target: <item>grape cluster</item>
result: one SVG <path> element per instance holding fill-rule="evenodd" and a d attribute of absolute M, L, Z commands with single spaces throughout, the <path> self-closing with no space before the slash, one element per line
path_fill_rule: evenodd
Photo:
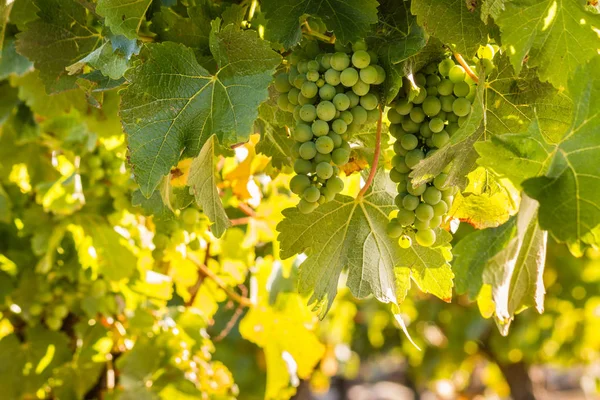
<path fill-rule="evenodd" d="M 385 71 L 378 65 L 375 53 L 367 51 L 367 45 L 363 42 L 358 42 L 349 47 L 326 45 L 321 46 L 315 41 L 308 40 L 289 56 L 289 71 L 279 73 L 275 79 L 275 88 L 279 93 L 277 104 L 281 109 L 293 113 L 296 123 L 293 133 L 295 158 L 294 170 L 297 175 L 290 180 L 290 190 L 301 197 L 298 207 L 300 212 L 307 214 L 316 209 L 319 205 L 331 200 L 343 189 L 344 183 L 338 176 L 341 166 L 349 162 L 350 152 L 349 138 L 365 124 L 377 121 L 379 117 L 379 98 L 374 89 L 385 80 Z"/>
<path fill-rule="evenodd" d="M 449 142 L 452 135 L 465 124 L 469 116 L 476 89 L 475 83 L 460 65 L 456 65 L 451 58 L 447 58 L 438 63 L 430 64 L 413 77 L 419 88 L 418 92 L 410 101 L 406 93 L 401 93 L 388 112 L 388 118 L 391 124 L 390 132 L 396 139 L 394 146 L 395 155 L 392 160 L 393 168 L 390 173 L 390 178 L 397 184 L 398 192 L 395 202 L 399 210 L 397 215 L 389 223 L 387 229 L 388 235 L 395 238 L 400 237 L 400 246 L 406 248 L 411 245 L 411 239 L 406 235 L 407 231 L 414 230 L 417 243 L 422 246 L 428 247 L 434 244 L 436 237 L 435 229 L 439 227 L 452 204 L 457 187 L 446 187 L 449 167 L 429 181 L 414 187 L 408 173 L 422 160 L 429 157 Z"/>

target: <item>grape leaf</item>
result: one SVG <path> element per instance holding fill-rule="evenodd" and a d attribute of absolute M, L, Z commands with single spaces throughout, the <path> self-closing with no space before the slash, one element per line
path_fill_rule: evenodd
<path fill-rule="evenodd" d="M 393 201 L 395 189 L 384 172 L 379 171 L 365 196 L 360 200 L 338 194 L 336 199 L 321 206 L 308 216 L 300 213 L 296 208 L 290 208 L 283 211 L 285 219 L 277 225 L 282 258 L 287 258 L 300 253 L 308 251 L 308 257 L 300 267 L 299 292 L 305 294 L 313 293 L 309 303 L 317 302 L 321 318 L 329 310 L 337 291 L 338 279 L 344 267 L 348 267 L 347 285 L 356 297 L 365 297 L 371 294 L 384 303 L 396 302 L 394 269 L 400 259 L 400 248 L 394 239 L 389 238 L 385 231 L 389 213 L 395 208 Z"/>
<path fill-rule="evenodd" d="M 456 274 L 456 289 L 458 294 L 467 293 L 471 300 L 475 299 L 485 283 L 491 285 L 496 317 L 501 333 L 505 335 L 515 314 L 524 308 L 534 306 L 541 314 L 543 307 L 544 287 L 542 277 L 545 260 L 547 233 L 541 230 L 537 222 L 538 202 L 523 195 L 519 213 L 504 224 L 496 228 L 490 228 L 474 232 L 463 238 L 454 248 L 454 256 L 453 269 Z"/>
<path fill-rule="evenodd" d="M 505 4 L 506 0 L 484 0 L 481 5 L 481 9 L 480 13 L 482 21 L 486 23 L 490 17 L 495 20 L 501 13 L 505 8 Z"/>
<path fill-rule="evenodd" d="M 300 25 L 300 18 L 304 15 L 309 14 L 321 18 L 328 28 L 334 32 L 337 39 L 343 43 L 358 41 L 365 37 L 369 30 L 371 25 L 377 23 L 377 0 L 330 0 L 326 1 L 318 0 L 263 0 L 262 5 L 268 21 L 265 31 L 267 39 L 281 44 L 286 50 L 300 42 L 302 35 Z"/>
<path fill-rule="evenodd" d="M 65 68 L 87 55 L 102 44 L 102 38 L 98 32 L 87 25 L 88 19 L 85 7 L 74 0 L 48 0 L 44 1 L 37 1 L 39 19 L 29 22 L 25 31 L 17 35 L 17 51 L 33 62 L 49 93 L 58 92 L 75 88 L 76 76 L 69 76 Z"/>
<path fill-rule="evenodd" d="M 66 68 L 70 75 L 80 73 L 86 64 L 95 69 L 100 70 L 102 74 L 114 80 L 120 79 L 124 74 L 129 65 L 132 56 L 139 53 L 140 48 L 136 40 L 129 40 L 121 36 L 113 37 L 95 50 L 82 59 Z"/>
<path fill-rule="evenodd" d="M 452 162 L 452 167 L 449 173 L 446 182 L 446 186 L 454 186 L 465 187 L 467 184 L 467 174 L 475 168 L 478 155 L 472 146 L 484 136 L 485 129 L 482 125 L 484 114 L 483 98 L 485 86 L 482 79 L 477 90 L 477 94 L 473 102 L 472 109 L 465 122 L 450 138 L 450 142 L 436 152 L 434 155 L 423 160 L 414 168 L 410 175 L 413 180 L 413 185 L 417 185 L 431 179 L 443 171 L 446 166 Z"/>
<path fill-rule="evenodd" d="M 210 25 L 210 19 L 204 14 L 198 14 L 196 18 L 187 18 L 176 13 L 173 9 L 165 7 L 161 7 L 161 11 L 153 15 L 152 20 L 152 28 L 157 34 L 161 41 L 170 41 L 183 44 L 194 49 L 199 49 L 201 52 L 208 51 L 209 47 Z"/>
<path fill-rule="evenodd" d="M 140 55 L 143 62 L 128 71 L 127 78 L 131 83 L 122 93 L 121 115 L 128 139 L 134 174 L 144 195 L 149 197 L 162 178 L 181 157 L 195 157 L 212 134 L 217 134 L 219 141 L 222 145 L 229 145 L 247 140 L 252 131 L 259 104 L 267 98 L 267 88 L 275 68 L 282 58 L 271 50 L 267 42 L 262 41 L 254 31 L 238 31 L 231 25 L 221 29 L 217 21 L 213 26 L 210 40 L 211 50 L 219 67 L 218 73 L 212 75 L 196 61 L 192 50 L 182 45 L 173 43 L 151 44 L 145 46 Z"/>
<path fill-rule="evenodd" d="M 14 39 L 7 39 L 4 43 L 4 45 L 0 54 L 0 80 L 6 79 L 10 74 L 23 75 L 31 66 L 31 62 L 26 58 L 16 52 L 15 43 Z"/>
<path fill-rule="evenodd" d="M 203 211 L 214 223 L 211 229 L 215 236 L 220 237 L 231 224 L 226 214 L 222 204 L 216 184 L 215 147 L 216 147 L 215 136 L 211 136 L 209 140 L 205 143 L 199 155 L 193 160 L 191 165 L 187 183 L 190 186 L 198 205 L 202 207 Z"/>
<path fill-rule="evenodd" d="M 578 66 L 582 65 L 598 55 L 598 37 L 597 28 L 600 24 L 600 15 L 596 15 L 586 11 L 583 2 L 576 0 L 567 0 L 559 2 L 552 0 L 518 0 L 505 3 L 505 9 L 496 19 L 496 23 L 500 26 L 503 46 L 506 46 L 513 66 L 518 74 L 528 55 L 527 64 L 531 67 L 538 67 L 537 72 L 542 81 L 548 81 L 558 88 L 566 88 L 568 79 L 575 73 Z"/>
<path fill-rule="evenodd" d="M 272 166 L 279 169 L 286 165 L 288 166 L 292 165 L 292 152 L 293 140 L 289 137 L 285 128 L 274 126 L 262 119 L 258 119 L 256 122 L 256 128 L 261 134 L 260 140 L 256 146 L 256 151 L 267 156 L 271 157 Z"/>
<path fill-rule="evenodd" d="M 138 31 L 146 12 L 153 0 L 99 0 L 96 8 L 96 12 L 105 18 L 105 23 L 110 29 L 113 34 L 118 35 L 122 35 L 130 39 L 136 39 Z"/>
<path fill-rule="evenodd" d="M 549 169 L 544 176 L 530 179 L 523 182 L 523 188 L 527 194 L 540 202 L 539 221 L 542 229 L 547 230 L 559 241 L 574 243 L 600 244 L 591 232 L 600 224 L 600 172 L 597 161 L 600 157 L 600 137 L 598 133 L 600 126 L 600 78 L 596 72 L 600 69 L 600 59 L 596 58 L 586 66 L 582 66 L 570 82 L 569 89 L 573 95 L 575 106 L 575 112 L 571 126 L 566 132 L 563 139 L 555 149 Z"/>
<path fill-rule="evenodd" d="M 479 8 L 472 12 L 467 8 L 467 4 L 462 0 L 453 0 L 449 1 L 439 0 L 413 0 L 411 4 L 411 12 L 415 14 L 420 25 L 424 27 L 427 32 L 451 47 L 455 51 L 461 54 L 467 58 L 471 58 L 475 54 L 481 43 L 487 43 L 488 29 L 481 19 L 479 13 Z"/>

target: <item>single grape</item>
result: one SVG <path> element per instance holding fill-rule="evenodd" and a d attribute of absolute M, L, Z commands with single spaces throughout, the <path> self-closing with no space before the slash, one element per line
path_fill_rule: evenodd
<path fill-rule="evenodd" d="M 376 85 L 380 85 L 381 84 L 385 81 L 386 75 L 386 73 L 384 69 L 379 65 L 374 65 L 374 66 L 377 71 L 378 75 L 377 80 L 374 84 Z M 373 61 L 373 57 L 371 57 L 372 59 Z"/>
<path fill-rule="evenodd" d="M 431 117 L 437 115 L 441 110 L 441 104 L 440 100 L 436 97 L 430 96 L 428 96 L 425 100 L 422 105 L 423 112 L 428 116 Z"/>
<path fill-rule="evenodd" d="M 430 220 L 421 220 L 417 218 L 413 224 L 414 228 L 417 230 L 424 230 L 429 229 Z"/>
<path fill-rule="evenodd" d="M 378 104 L 378 100 L 376 95 L 372 93 L 369 93 L 360 98 L 360 104 L 364 109 L 368 111 L 376 109 Z"/>
<path fill-rule="evenodd" d="M 337 136 L 344 134 L 347 130 L 347 123 L 341 119 L 337 119 L 333 121 L 332 126 L 333 131 L 339 135 Z M 340 139 L 341 141 L 341 136 Z"/>
<path fill-rule="evenodd" d="M 378 72 L 376 68 L 372 65 L 360 70 L 360 79 L 364 82 L 368 84 L 376 84 L 376 83 L 378 79 Z"/>
<path fill-rule="evenodd" d="M 434 146 L 438 148 L 442 148 L 444 146 L 449 142 L 450 138 L 448 134 L 444 129 L 442 132 L 436 133 L 433 134 L 431 139 Z"/>
<path fill-rule="evenodd" d="M 335 106 L 336 109 L 340 111 L 344 111 L 348 109 L 350 105 L 350 101 L 347 95 L 343 93 L 340 93 L 336 94 L 332 101 Z"/>
<path fill-rule="evenodd" d="M 326 71 L 327 70 L 331 68 L 331 66 L 330 62 L 332 54 L 330 53 L 326 53 L 322 55 L 320 62 L 322 69 Z"/>
<path fill-rule="evenodd" d="M 396 104 L 396 111 L 401 115 L 408 115 L 412 109 L 413 108 L 413 104 L 406 99 L 405 100 L 404 98 L 399 100 Z"/>
<path fill-rule="evenodd" d="M 403 229 L 402 225 L 395 220 L 391 220 L 386 227 L 386 232 L 389 237 L 393 238 L 397 238 L 402 235 L 404 229 Z"/>
<path fill-rule="evenodd" d="M 350 151 L 348 149 L 342 148 L 338 148 L 334 150 L 333 151 L 331 155 L 333 163 L 339 166 L 345 165 L 349 160 L 350 155 Z"/>
<path fill-rule="evenodd" d="M 406 154 L 405 159 L 406 165 L 410 168 L 412 168 L 417 165 L 420 161 L 424 159 L 424 152 L 418 149 L 413 149 Z"/>
<path fill-rule="evenodd" d="M 316 110 L 316 115 L 322 120 L 326 121 L 330 121 L 334 119 L 337 111 L 335 106 L 332 102 L 326 101 L 322 101 L 317 105 Z"/>
<path fill-rule="evenodd" d="M 443 130 L 445 126 L 444 121 L 438 118 L 434 118 L 432 119 L 431 119 L 428 125 L 429 129 L 434 133 L 438 133 L 442 131 Z"/>
<path fill-rule="evenodd" d="M 426 184 L 422 184 L 415 186 L 411 183 L 413 182 L 408 181 L 406 185 L 406 191 L 410 194 L 414 196 L 419 197 L 423 194 L 427 187 L 427 185 Z"/>
<path fill-rule="evenodd" d="M 415 135 L 411 134 L 407 134 L 402 137 L 401 142 L 402 147 L 407 150 L 412 150 L 416 148 L 418 146 L 419 142 L 418 138 Z"/>
<path fill-rule="evenodd" d="M 318 88 L 314 82 L 306 81 L 302 85 L 301 89 L 301 93 L 304 97 L 309 98 L 315 97 L 318 92 Z"/>
<path fill-rule="evenodd" d="M 319 97 L 323 100 L 329 101 L 333 99 L 336 94 L 336 92 L 335 87 L 334 87 L 329 84 L 324 84 L 319 90 Z"/>
<path fill-rule="evenodd" d="M 438 68 L 439 73 L 443 76 L 448 76 L 449 73 L 451 68 L 455 65 L 454 62 L 450 59 L 448 58 L 443 60 L 439 63 Z"/>
<path fill-rule="evenodd" d="M 297 206 L 298 210 L 303 214 L 309 214 L 315 210 L 318 206 L 318 202 L 309 202 L 304 199 L 301 199 Z"/>
<path fill-rule="evenodd" d="M 422 124 L 421 124 L 419 132 L 422 137 L 426 139 L 431 137 L 433 132 L 432 131 L 430 128 L 429 124 L 425 123 L 424 123 Z"/>
<path fill-rule="evenodd" d="M 347 68 L 350 64 L 350 60 L 349 56 L 345 53 L 341 52 L 337 52 L 331 56 L 330 63 L 332 68 L 338 71 L 342 71 Z"/>
<path fill-rule="evenodd" d="M 407 210 L 411 210 L 411 211 L 416 209 L 420 203 L 420 199 L 418 197 L 408 194 L 403 198 L 402 203 L 403 207 Z"/>
<path fill-rule="evenodd" d="M 355 51 L 363 50 L 367 51 L 367 45 L 365 41 L 363 39 L 352 44 L 352 51 L 357 52 Z"/>
<path fill-rule="evenodd" d="M 432 87 L 427 87 L 427 94 L 428 96 L 432 96 L 436 97 L 439 94 L 437 86 L 430 86 Z"/>
<path fill-rule="evenodd" d="M 405 175 L 394 168 L 392 169 L 391 169 L 389 174 L 390 178 L 391 181 L 395 183 L 403 182 L 404 178 Z"/>
<path fill-rule="evenodd" d="M 311 130 L 314 135 L 318 137 L 327 135 L 329 132 L 329 124 L 322 120 L 318 119 L 313 122 Z"/>
<path fill-rule="evenodd" d="M 371 58 L 368 52 L 364 50 L 357 50 L 352 56 L 352 64 L 356 67 L 360 69 L 368 67 L 371 61 Z"/>
<path fill-rule="evenodd" d="M 428 87 L 432 87 L 436 86 L 441 82 L 441 78 L 438 75 L 434 74 L 430 74 L 432 75 L 428 75 L 426 79 L 426 84 Z"/>
<path fill-rule="evenodd" d="M 450 70 L 448 76 L 450 80 L 454 83 L 463 82 L 465 79 L 466 73 L 463 67 L 459 65 L 454 65 Z"/>
<path fill-rule="evenodd" d="M 331 165 L 329 163 L 321 162 L 316 167 L 316 173 L 319 178 L 324 179 L 329 179 L 333 174 L 333 169 Z"/>
<path fill-rule="evenodd" d="M 415 220 L 416 217 L 414 211 L 401 208 L 399 210 L 396 218 L 399 224 L 403 226 L 409 226 L 413 224 Z"/>
<path fill-rule="evenodd" d="M 334 144 L 334 148 L 338 148 L 342 146 L 343 142 L 343 138 L 342 138 L 341 134 L 338 133 L 334 131 L 335 132 L 330 132 L 328 135 L 332 140 Z M 342 121 L 340 120 L 335 120 L 337 121 Z M 335 126 L 335 121 L 334 122 L 333 126 L 334 124 Z"/>
<path fill-rule="evenodd" d="M 287 111 L 290 103 L 289 102 L 287 95 L 279 95 L 277 99 L 277 104 L 280 109 L 284 111 Z"/>
<path fill-rule="evenodd" d="M 359 78 L 359 73 L 354 68 L 350 67 L 343 70 L 340 75 L 340 80 L 343 86 L 347 87 L 351 87 L 353 86 L 358 82 Z"/>
<path fill-rule="evenodd" d="M 294 87 L 288 92 L 287 96 L 289 103 L 294 105 L 298 105 L 298 97 L 300 93 L 300 90 Z"/>
<path fill-rule="evenodd" d="M 294 193 L 298 195 L 301 195 L 311 184 L 310 178 L 308 176 L 304 175 L 295 175 L 290 181 L 290 190 Z"/>
<path fill-rule="evenodd" d="M 494 63 L 491 60 L 487 59 L 482 59 L 481 62 L 483 66 L 484 72 L 487 74 L 491 73 L 495 67 Z"/>
<path fill-rule="evenodd" d="M 429 221 L 434 215 L 434 211 L 432 206 L 428 204 L 424 203 L 420 203 L 422 204 L 419 204 L 415 211 L 415 214 L 418 219 L 422 221 Z"/>
<path fill-rule="evenodd" d="M 302 159 L 307 160 L 314 158 L 317 152 L 316 144 L 312 142 L 304 142 L 300 147 L 299 152 Z M 330 140 L 332 139 L 327 138 Z M 317 139 L 318 140 L 322 138 Z"/>
<path fill-rule="evenodd" d="M 442 224 L 443 220 L 441 216 L 434 216 L 429 222 L 429 228 L 431 229 L 435 229 L 439 227 Z"/>
<path fill-rule="evenodd" d="M 352 90 L 356 95 L 360 96 L 364 96 L 368 93 L 370 89 L 370 85 L 364 82 L 359 79 L 356 84 L 352 86 Z"/>
<path fill-rule="evenodd" d="M 353 116 L 353 123 L 360 125 L 363 125 L 367 120 L 367 111 L 361 106 L 356 106 L 350 110 Z"/>
<path fill-rule="evenodd" d="M 410 114 L 410 118 L 414 123 L 419 124 L 423 122 L 425 118 L 425 113 L 424 113 L 422 108 L 420 107 L 415 107 L 411 110 Z"/>
<path fill-rule="evenodd" d="M 412 245 L 412 241 L 410 237 L 406 235 L 402 235 L 399 239 L 398 243 L 401 248 L 406 249 L 410 248 Z"/>
<path fill-rule="evenodd" d="M 64 304 L 58 304 L 53 308 L 52 313 L 53 316 L 61 320 L 65 318 L 69 313 L 69 308 Z"/>
<path fill-rule="evenodd" d="M 399 141 L 407 132 L 405 132 L 401 125 L 397 124 L 391 124 L 389 130 L 391 135 Z"/>
<path fill-rule="evenodd" d="M 340 119 L 344 121 L 347 124 L 353 123 L 354 117 L 351 111 L 345 110 L 347 111 L 343 111 L 340 115 Z"/>
<path fill-rule="evenodd" d="M 433 186 L 429 186 L 425 191 L 423 194 L 423 200 L 430 205 L 434 205 L 440 202 L 442 195 L 441 191 Z"/>
<path fill-rule="evenodd" d="M 379 109 L 375 108 L 375 109 L 367 111 L 367 119 L 366 123 L 369 124 L 377 122 L 379 118 L 380 113 Z"/>
<path fill-rule="evenodd" d="M 321 194 L 319 190 L 315 186 L 311 186 L 307 188 L 303 191 L 302 197 L 308 202 L 317 202 Z"/>
<path fill-rule="evenodd" d="M 394 108 L 390 108 L 387 113 L 387 117 L 390 123 L 393 124 L 400 124 L 403 118 Z"/>
<path fill-rule="evenodd" d="M 310 122 L 314 121 L 317 115 L 317 111 L 315 107 L 311 104 L 304 104 L 300 110 L 299 114 L 301 119 L 306 122 Z"/>
<path fill-rule="evenodd" d="M 332 139 L 330 137 L 326 136 L 322 136 L 317 139 L 314 144 L 315 144 L 316 151 L 317 151 L 322 154 L 327 154 L 332 152 L 334 148 L 334 144 Z M 301 150 L 302 152 L 302 147 Z"/>
<path fill-rule="evenodd" d="M 445 173 L 441 173 L 434 178 L 433 183 L 434 187 L 440 190 L 444 189 L 444 186 L 448 177 L 449 176 Z"/>
<path fill-rule="evenodd" d="M 447 96 L 452 94 L 453 93 L 454 83 L 448 79 L 444 79 L 437 85 L 439 95 L 443 96 Z"/>
<path fill-rule="evenodd" d="M 186 209 L 182 211 L 181 216 L 183 223 L 189 225 L 193 225 L 197 223 L 200 217 L 200 213 L 197 209 L 193 208 L 186 208 Z"/>
<path fill-rule="evenodd" d="M 427 92 L 425 88 L 423 87 L 419 87 L 419 93 L 413 98 L 412 102 L 415 104 L 422 104 L 426 98 L 427 96 Z"/>
<path fill-rule="evenodd" d="M 62 320 L 54 317 L 48 316 L 45 318 L 45 322 L 49 329 L 53 331 L 57 331 L 61 329 L 62 325 Z"/>
<path fill-rule="evenodd" d="M 409 117 L 404 119 L 401 125 L 402 129 L 408 133 L 414 134 L 420 131 L 420 124 L 419 124 L 415 122 Z"/>
<path fill-rule="evenodd" d="M 318 71 L 320 67 L 320 63 L 316 60 L 310 60 L 309 62 L 308 60 L 307 67 L 308 71 Z"/>
<path fill-rule="evenodd" d="M 456 83 L 454 86 L 453 92 L 455 96 L 460 97 L 465 97 L 469 94 L 470 90 L 470 85 L 467 83 L 463 81 Z"/>
<path fill-rule="evenodd" d="M 431 229 L 427 229 L 423 230 L 416 231 L 415 238 L 418 244 L 424 247 L 428 247 L 432 246 L 435 242 L 436 238 L 436 236 L 435 232 Z"/>
<path fill-rule="evenodd" d="M 407 173 L 411 170 L 406 163 L 405 160 L 404 156 L 397 155 L 399 156 L 396 157 L 398 157 L 395 165 L 394 166 L 395 169 L 399 172 L 403 173 Z"/>
<path fill-rule="evenodd" d="M 451 95 L 448 95 L 440 97 L 441 106 L 442 110 L 443 111 L 447 113 L 452 112 L 452 103 L 454 102 L 455 98 L 455 97 Z"/>
<path fill-rule="evenodd" d="M 319 72 L 315 70 L 315 71 L 310 70 L 306 73 L 306 77 L 307 81 L 316 83 L 320 78 L 320 74 Z"/>
<path fill-rule="evenodd" d="M 295 160 L 294 165 L 294 172 L 298 174 L 308 174 L 312 172 L 314 168 L 310 160 L 302 159 L 303 158 L 299 158 Z"/>
<path fill-rule="evenodd" d="M 452 107 L 454 114 L 460 117 L 465 116 L 469 114 L 471 109 L 471 105 L 469 101 L 467 99 L 463 98 L 457 98 L 453 103 Z"/>
<path fill-rule="evenodd" d="M 342 191 L 344 187 L 344 183 L 342 179 L 336 176 L 327 180 L 326 186 L 328 190 L 330 190 L 335 193 L 338 193 Z"/>
<path fill-rule="evenodd" d="M 341 81 L 340 80 L 340 72 L 332 68 L 326 71 L 324 75 L 325 82 L 330 85 L 335 86 L 339 85 Z"/>
<path fill-rule="evenodd" d="M 487 44 L 486 46 L 480 48 L 477 53 L 480 59 L 481 58 L 491 60 L 494 58 L 495 52 L 494 48 L 491 44 Z"/>
<path fill-rule="evenodd" d="M 320 190 L 322 195 L 325 199 L 328 203 L 328 201 L 332 201 L 335 197 L 335 193 L 331 190 L 325 186 L 322 186 Z"/>
<path fill-rule="evenodd" d="M 301 73 L 303 74 L 298 74 L 295 78 L 293 84 L 296 88 L 301 89 L 303 83 L 307 81 L 305 74 Z"/>
<path fill-rule="evenodd" d="M 276 91 L 280 93 L 288 93 L 291 88 L 290 82 L 289 81 L 289 77 L 287 73 L 281 73 L 276 76 L 274 84 Z"/>
<path fill-rule="evenodd" d="M 432 206 L 434 210 L 434 217 L 440 217 L 444 215 L 448 212 L 448 206 L 446 202 L 444 201 L 439 201 L 439 202 L 435 204 Z"/>
<path fill-rule="evenodd" d="M 350 108 L 356 107 L 359 104 L 360 98 L 357 94 L 352 91 L 351 90 L 346 92 L 345 93 L 348 98 L 349 98 L 350 102 Z"/>

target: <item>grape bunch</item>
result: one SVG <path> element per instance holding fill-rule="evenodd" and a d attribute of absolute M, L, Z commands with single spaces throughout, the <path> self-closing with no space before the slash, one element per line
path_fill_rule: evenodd
<path fill-rule="evenodd" d="M 321 45 L 313 40 L 308 40 L 288 57 L 289 69 L 276 75 L 274 86 L 279 94 L 277 102 L 280 109 L 293 113 L 296 124 L 293 131 L 295 161 L 294 166 L 295 175 L 290 182 L 290 190 L 301 197 L 298 208 L 301 213 L 308 214 L 324 203 L 333 199 L 344 187 L 343 181 L 338 177 L 340 167 L 349 162 L 350 146 L 348 141 L 353 134 L 357 133 L 364 124 L 373 123 L 379 119 L 379 98 L 375 88 L 385 80 L 385 72 L 382 67 L 376 64 L 377 58 L 374 52 L 367 51 L 367 45 L 363 42 L 358 42 L 349 47 L 338 45 Z"/>
<path fill-rule="evenodd" d="M 393 168 L 390 173 L 391 180 L 397 184 L 398 192 L 395 202 L 398 208 L 398 214 L 388 224 L 387 230 L 389 237 L 399 238 L 399 244 L 405 248 L 411 246 L 411 240 L 406 232 L 415 231 L 415 239 L 419 245 L 427 247 L 433 245 L 436 239 L 435 229 L 439 227 L 451 206 L 458 187 L 445 187 L 450 165 L 442 172 L 429 181 L 414 187 L 408 175 L 414 167 L 422 160 L 429 157 L 449 142 L 452 135 L 465 124 L 471 112 L 471 106 L 477 86 L 461 65 L 456 65 L 450 57 L 439 62 L 430 64 L 413 77 L 420 90 L 409 100 L 407 92 L 401 93 L 388 112 L 388 118 L 391 124 L 390 132 L 395 138 L 394 149 L 395 155 L 392 160 Z M 411 86 L 406 83 L 405 88 Z"/>

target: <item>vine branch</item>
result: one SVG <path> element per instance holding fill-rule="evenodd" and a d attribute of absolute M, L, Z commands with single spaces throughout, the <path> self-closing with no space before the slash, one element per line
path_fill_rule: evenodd
<path fill-rule="evenodd" d="M 309 25 L 307 20 L 305 20 L 303 24 L 306 29 L 306 33 L 316 38 L 332 44 L 336 41 L 335 35 L 331 36 L 328 36 L 321 33 L 315 31 L 311 29 Z"/>
<path fill-rule="evenodd" d="M 478 83 L 479 81 L 478 77 L 470 67 L 466 61 L 464 59 L 460 53 L 454 52 L 453 54 L 455 58 L 459 63 L 465 70 L 466 73 L 472 78 L 475 83 Z"/>
<path fill-rule="evenodd" d="M 379 108 L 379 116 L 377 124 L 376 139 L 374 153 L 374 157 L 369 175 L 365 184 L 359 193 L 357 197 L 358 199 L 362 198 L 372 183 L 377 170 L 380 155 L 381 147 L 382 118 L 383 114 L 381 106 Z"/>

